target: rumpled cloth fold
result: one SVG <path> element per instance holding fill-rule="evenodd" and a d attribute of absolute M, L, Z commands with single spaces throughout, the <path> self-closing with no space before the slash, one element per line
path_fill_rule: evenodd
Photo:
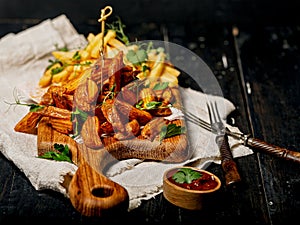
<path fill-rule="evenodd" d="M 68 192 L 62 184 L 66 175 L 72 176 L 77 171 L 77 166 L 67 162 L 60 162 L 37 158 L 37 137 L 34 135 L 14 132 L 14 127 L 22 117 L 28 113 L 28 107 L 9 105 L 15 102 L 15 95 L 26 96 L 26 87 L 33 84 L 37 84 L 47 65 L 53 51 L 58 47 L 79 48 L 85 46 L 88 40 L 82 35 L 78 34 L 66 16 L 62 15 L 52 19 L 46 20 L 35 26 L 16 34 L 8 34 L 0 39 L 0 47 L 1 51 L 0 60 L 0 117 L 5 119 L 0 120 L 0 151 L 7 159 L 12 161 L 26 176 L 36 190 L 50 189 L 59 192 L 68 198 Z M 130 198 L 129 211 L 139 206 L 143 200 L 149 199 L 162 192 L 162 177 L 165 170 L 176 165 L 184 165 L 191 164 L 203 169 L 213 162 L 220 164 L 219 151 L 215 142 L 215 136 L 210 132 L 194 124 L 187 121 L 190 149 L 193 153 L 192 157 L 183 163 L 174 164 L 159 162 L 152 162 L 135 159 L 122 160 L 111 166 L 105 175 L 127 189 Z M 225 123 L 227 115 L 236 108 L 229 100 L 222 97 L 207 95 L 189 88 L 180 88 L 184 106 L 188 111 L 197 115 L 204 120 L 208 121 L 209 117 L 206 108 L 206 101 L 216 100 Z M 245 156 L 253 153 L 252 150 L 242 145 L 229 136 L 229 143 L 232 148 L 233 156 L 238 157 Z M 228 125 L 232 131 L 239 132 L 239 128 Z"/>

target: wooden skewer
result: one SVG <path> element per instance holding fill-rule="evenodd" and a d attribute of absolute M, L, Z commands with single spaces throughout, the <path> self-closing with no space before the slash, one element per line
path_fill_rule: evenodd
<path fill-rule="evenodd" d="M 101 15 L 99 21 L 98 19 L 99 24 L 101 21 L 101 28 L 102 38 L 102 42 L 100 48 L 100 55 L 103 56 L 104 56 L 104 37 L 105 25 L 105 21 L 108 17 L 109 16 L 112 14 L 112 7 L 110 6 L 106 6 L 105 8 L 101 10 Z"/>

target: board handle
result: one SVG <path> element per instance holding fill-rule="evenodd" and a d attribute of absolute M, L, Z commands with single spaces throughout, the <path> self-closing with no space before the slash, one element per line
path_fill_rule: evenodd
<path fill-rule="evenodd" d="M 129 205 L 129 197 L 126 189 L 120 185 L 111 180 L 99 172 L 94 169 L 84 160 L 79 166 L 70 183 L 69 188 L 69 197 L 74 208 L 78 211 L 85 216 L 101 216 L 113 210 L 127 210 Z"/>

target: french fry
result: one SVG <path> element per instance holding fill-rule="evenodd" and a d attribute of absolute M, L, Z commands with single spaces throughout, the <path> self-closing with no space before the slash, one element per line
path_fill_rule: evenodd
<path fill-rule="evenodd" d="M 175 68 L 171 66 L 166 64 L 166 66 L 164 68 L 163 75 L 165 74 L 169 74 L 173 76 L 178 77 L 180 75 L 180 71 Z"/>
<path fill-rule="evenodd" d="M 108 30 L 107 33 L 104 38 L 104 46 L 106 46 L 108 42 L 112 39 L 115 39 L 116 37 L 116 31 L 112 30 Z"/>
<path fill-rule="evenodd" d="M 52 54 L 54 57 L 60 61 L 67 63 L 72 63 L 74 55 L 75 55 L 77 51 L 53 51 Z"/>
<path fill-rule="evenodd" d="M 69 75 L 67 83 L 68 82 L 72 80 L 75 79 L 79 76 L 80 77 L 83 72 L 94 64 L 97 60 L 95 59 L 87 59 L 82 61 L 78 64 L 76 64 L 72 66 L 73 68 Z"/>
<path fill-rule="evenodd" d="M 109 58 L 113 58 L 118 54 L 119 50 L 117 48 L 111 47 L 108 45 L 106 47 L 106 57 Z"/>
<path fill-rule="evenodd" d="M 73 70 L 70 74 L 67 81 L 68 82 L 76 78 L 77 77 L 81 75 L 79 74 L 81 74 L 83 70 L 81 65 L 74 65 L 73 68 Z"/>
<path fill-rule="evenodd" d="M 68 82 L 64 85 L 67 89 L 67 93 L 69 94 L 73 94 L 75 90 L 78 86 L 81 83 L 88 77 L 90 76 L 90 70 L 88 69 L 84 69 L 82 73 L 78 74 L 78 76 L 77 76 L 73 79 Z"/>
<path fill-rule="evenodd" d="M 177 77 L 172 75 L 173 74 L 166 73 L 164 74 L 160 77 L 160 80 L 163 82 L 167 82 L 169 83 L 169 87 L 174 87 L 178 85 L 178 81 Z"/>
<path fill-rule="evenodd" d="M 112 47 L 113 47 L 117 49 L 125 49 L 125 44 L 122 43 L 122 42 L 115 38 L 110 38 L 112 39 L 109 39 L 107 44 Z"/>
<path fill-rule="evenodd" d="M 80 61 L 84 61 L 89 59 L 90 57 L 90 55 L 88 51 L 84 50 L 79 50 L 80 60 Z"/>
<path fill-rule="evenodd" d="M 56 83 L 58 84 L 65 81 L 66 79 L 67 81 L 69 74 L 70 76 L 70 71 L 66 69 L 64 69 L 64 70 L 58 73 L 53 75 L 52 79 L 52 83 Z"/>
<path fill-rule="evenodd" d="M 92 58 L 92 54 L 91 54 L 93 50 L 94 48 L 95 50 L 96 45 L 99 45 L 97 44 L 102 43 L 102 33 L 100 33 L 98 34 L 92 38 L 92 39 L 88 44 L 85 49 L 85 51 L 89 52 L 89 54 Z"/>
<path fill-rule="evenodd" d="M 42 88 L 49 87 L 47 86 L 51 85 L 52 81 L 52 76 L 50 71 L 46 71 L 40 79 L 39 82 L 39 86 Z"/>
<path fill-rule="evenodd" d="M 46 70 L 45 71 L 43 75 L 40 79 L 39 82 L 39 86 L 43 88 L 48 86 L 51 85 L 52 81 L 52 70 L 58 68 L 62 67 L 60 63 L 56 63 L 51 66 L 51 67 Z"/>
<path fill-rule="evenodd" d="M 100 40 L 94 47 L 91 52 L 91 57 L 94 58 L 99 58 L 100 54 L 100 49 L 102 44 L 102 40 Z M 113 30 L 108 30 L 107 34 L 104 37 L 104 39 L 103 46 L 105 50 L 107 44 L 110 39 L 114 39 L 116 36 L 116 32 Z"/>
<path fill-rule="evenodd" d="M 149 81 L 152 82 L 156 81 L 161 75 L 163 70 L 164 70 L 165 64 L 164 62 L 165 58 L 165 54 L 162 52 L 160 52 L 157 58 L 157 59 L 154 64 L 150 71 L 150 73 L 148 77 Z"/>
<path fill-rule="evenodd" d="M 89 43 L 92 42 L 95 37 L 96 36 L 92 33 L 89 33 L 87 37 L 87 39 Z"/>
<path fill-rule="evenodd" d="M 94 39 L 93 39 L 91 43 L 89 43 L 86 49 L 87 52 L 89 52 L 91 58 L 98 58 L 99 56 L 100 47 L 102 44 L 102 33 L 100 33 L 96 35 Z"/>

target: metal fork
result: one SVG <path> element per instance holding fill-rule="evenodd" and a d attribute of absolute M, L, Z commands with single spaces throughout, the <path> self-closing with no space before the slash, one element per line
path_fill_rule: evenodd
<path fill-rule="evenodd" d="M 300 152 L 298 151 L 292 151 L 285 148 L 274 145 L 261 140 L 242 133 L 238 133 L 230 131 L 226 126 L 225 129 L 225 133 L 223 137 L 226 139 L 228 138 L 228 135 L 240 141 L 240 143 L 248 147 L 252 147 L 261 152 L 266 153 L 279 158 L 297 163 L 300 163 Z M 197 125 L 202 128 L 211 132 L 216 133 L 216 131 L 211 124 L 203 120 L 197 116 L 189 112 L 185 109 L 183 107 L 182 111 L 184 115 L 186 120 L 191 122 Z"/>
<path fill-rule="evenodd" d="M 221 163 L 225 176 L 226 185 L 229 186 L 234 186 L 241 181 L 241 178 L 237 168 L 236 162 L 234 161 L 232 153 L 229 144 L 228 140 L 228 136 L 226 133 L 226 128 L 223 123 L 220 115 L 217 106 L 216 102 L 212 103 L 211 101 L 209 105 L 207 102 L 208 111 L 211 123 L 211 130 L 216 134 L 216 138 L 215 140 L 219 148 L 220 153 L 221 157 Z"/>

